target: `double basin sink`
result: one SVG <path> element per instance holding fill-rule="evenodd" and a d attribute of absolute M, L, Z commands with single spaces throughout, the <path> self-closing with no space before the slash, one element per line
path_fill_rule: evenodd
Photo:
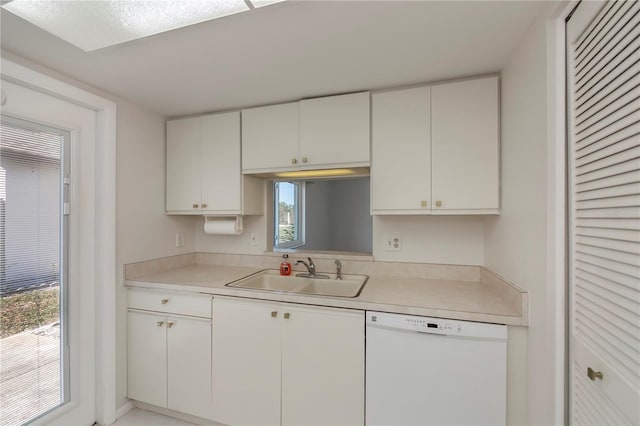
<path fill-rule="evenodd" d="M 336 274 L 317 274 L 326 278 L 317 278 L 294 276 L 281 276 L 278 270 L 264 270 L 242 279 L 226 284 L 226 286 L 239 288 L 292 293 L 324 296 L 353 298 L 359 295 L 369 276 L 364 275 L 342 274 L 342 279 L 336 279 Z"/>

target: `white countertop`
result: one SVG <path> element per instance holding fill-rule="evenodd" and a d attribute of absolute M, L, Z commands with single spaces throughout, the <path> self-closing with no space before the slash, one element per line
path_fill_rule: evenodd
<path fill-rule="evenodd" d="M 507 291 L 513 293 L 514 288 L 505 283 L 504 288 L 489 286 L 483 282 L 429 279 L 415 277 L 371 276 L 358 297 L 350 298 L 320 296 L 227 287 L 226 284 L 262 270 L 255 267 L 194 264 L 161 272 L 144 275 L 124 281 L 127 286 L 169 291 L 181 291 L 250 298 L 270 301 L 377 311 L 437 317 L 512 325 L 527 325 L 526 310 L 521 299 L 506 296 Z"/>

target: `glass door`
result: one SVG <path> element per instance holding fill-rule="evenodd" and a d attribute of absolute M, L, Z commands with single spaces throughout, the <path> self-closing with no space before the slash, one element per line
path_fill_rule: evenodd
<path fill-rule="evenodd" d="M 69 145 L 70 141 L 69 132 L 14 118 L 3 116 L 0 125 L 0 394 L 0 424 L 8 426 L 29 423 L 70 400 L 66 311 L 67 303 L 67 217 L 64 210 L 68 208 Z"/>

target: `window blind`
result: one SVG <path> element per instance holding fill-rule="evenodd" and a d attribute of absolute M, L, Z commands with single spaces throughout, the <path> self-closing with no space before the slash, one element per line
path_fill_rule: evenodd
<path fill-rule="evenodd" d="M 0 387 L 4 396 L 0 399 L 0 425 L 22 425 L 63 403 L 61 351 L 61 306 L 60 302 L 62 226 L 61 204 L 63 135 L 49 132 L 32 124 L 3 117 L 0 126 L 0 296 L 2 300 L 2 318 L 0 326 Z"/>

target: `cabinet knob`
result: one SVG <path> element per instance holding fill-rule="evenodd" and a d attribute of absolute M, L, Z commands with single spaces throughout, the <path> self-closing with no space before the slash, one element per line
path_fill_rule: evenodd
<path fill-rule="evenodd" d="M 191 206 L 195 209 L 199 208 L 199 204 L 194 204 Z"/>
<path fill-rule="evenodd" d="M 442 205 L 442 201 L 436 201 L 436 207 L 441 207 Z"/>
<path fill-rule="evenodd" d="M 290 313 L 285 313 L 284 316 L 285 319 L 289 319 L 290 317 Z"/>
<path fill-rule="evenodd" d="M 588 377 L 593 381 L 594 381 L 597 379 L 603 380 L 603 376 L 602 372 L 598 371 L 594 371 L 591 367 L 588 367 L 587 372 Z"/>
<path fill-rule="evenodd" d="M 201 206 L 202 208 L 206 208 L 207 206 L 206 202 L 205 204 L 204 202 Z"/>
<path fill-rule="evenodd" d="M 421 206 L 423 207 L 427 207 L 427 202 L 426 200 L 422 200 L 421 202 Z"/>
<path fill-rule="evenodd" d="M 302 161 L 303 163 L 307 163 L 308 162 L 308 158 L 306 157 L 302 157 Z"/>
<path fill-rule="evenodd" d="M 167 328 L 171 328 L 174 324 L 175 323 L 170 321 L 168 322 L 167 323 Z"/>
<path fill-rule="evenodd" d="M 292 158 L 291 161 L 292 164 L 296 164 L 297 163 L 297 159 L 296 158 Z"/>
<path fill-rule="evenodd" d="M 277 311 L 272 311 L 271 313 L 271 317 L 273 317 L 273 318 L 277 317 Z"/>
<path fill-rule="evenodd" d="M 169 302 L 169 299 L 162 299 L 161 302 L 161 304 L 165 305 L 166 304 Z"/>
<path fill-rule="evenodd" d="M 164 323 L 163 321 L 157 321 L 156 324 L 158 327 L 162 327 Z"/>

